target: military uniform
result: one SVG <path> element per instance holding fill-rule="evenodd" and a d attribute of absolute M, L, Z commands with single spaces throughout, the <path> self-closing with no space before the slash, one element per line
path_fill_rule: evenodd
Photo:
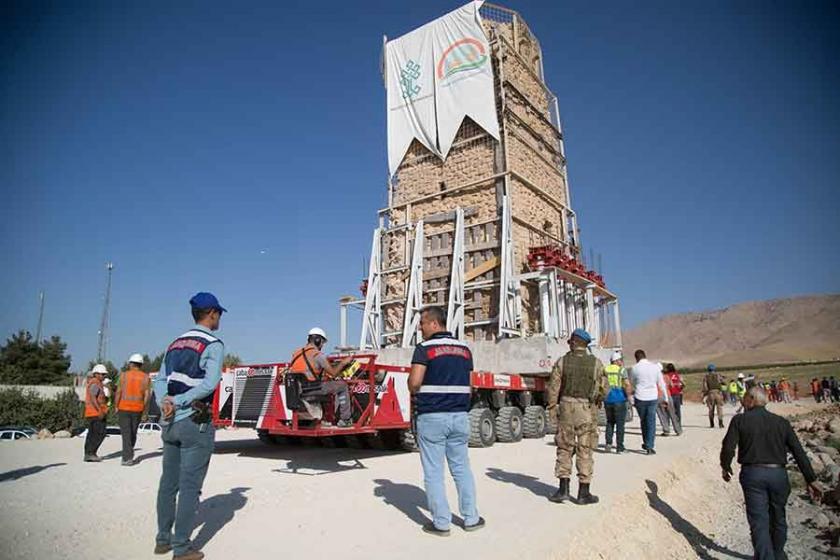
<path fill-rule="evenodd" d="M 561 485 L 571 477 L 573 455 L 576 455 L 576 464 L 579 482 L 587 488 L 592 479 L 594 466 L 593 453 L 598 441 L 597 414 L 597 407 L 606 394 L 608 384 L 603 364 L 582 347 L 569 352 L 555 363 L 549 381 L 548 404 L 552 411 L 557 407 L 558 428 L 555 440 L 557 444 L 555 474 L 561 481 Z"/>
<path fill-rule="evenodd" d="M 708 408 L 710 427 L 714 427 L 714 420 L 715 408 L 717 411 L 719 427 L 723 428 L 723 410 L 724 398 L 720 388 L 722 383 L 719 374 L 715 372 L 708 372 L 705 376 L 703 382 L 703 393 L 706 404 Z"/>

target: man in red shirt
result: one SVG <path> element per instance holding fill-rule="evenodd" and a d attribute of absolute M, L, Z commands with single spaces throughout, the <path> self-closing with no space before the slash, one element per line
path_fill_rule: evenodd
<path fill-rule="evenodd" d="M 666 365 L 663 373 L 669 389 L 669 393 L 673 404 L 675 414 L 681 426 L 682 423 L 681 414 L 681 408 L 683 397 L 684 384 L 679 374 L 676 370 L 674 364 L 668 363 Z"/>

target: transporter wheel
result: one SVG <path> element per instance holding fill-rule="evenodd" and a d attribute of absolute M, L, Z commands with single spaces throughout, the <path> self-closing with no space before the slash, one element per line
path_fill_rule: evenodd
<path fill-rule="evenodd" d="M 469 445 L 472 447 L 490 447 L 496 442 L 496 426 L 492 411 L 488 408 L 476 408 L 469 411 L 470 433 Z"/>
<path fill-rule="evenodd" d="M 540 406 L 535 405 L 526 407 L 523 420 L 523 436 L 526 438 L 541 438 L 545 436 L 546 432 L 546 416 L 544 408 Z"/>
<path fill-rule="evenodd" d="M 558 424 L 556 419 L 552 419 L 547 409 L 545 413 L 546 417 L 546 425 L 547 433 L 552 434 L 556 434 L 558 428 Z"/>
<path fill-rule="evenodd" d="M 358 435 L 354 434 L 349 434 L 344 436 L 347 447 L 353 449 L 365 449 L 365 443 L 362 438 Z"/>
<path fill-rule="evenodd" d="M 405 451 L 412 452 L 418 451 L 418 447 L 415 436 L 411 430 L 401 430 L 399 435 L 400 439 L 400 448 Z"/>
<path fill-rule="evenodd" d="M 523 436 L 523 420 L 522 413 L 517 407 L 507 406 L 500 409 L 495 420 L 497 440 L 501 442 L 517 442 L 521 440 Z"/>

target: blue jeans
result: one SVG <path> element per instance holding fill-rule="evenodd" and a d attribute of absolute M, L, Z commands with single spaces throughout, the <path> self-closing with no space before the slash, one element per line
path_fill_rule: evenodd
<path fill-rule="evenodd" d="M 182 555 L 191 550 L 190 536 L 193 530 L 202 486 L 206 475 L 213 450 L 215 430 L 211 424 L 205 426 L 205 431 L 201 433 L 199 425 L 187 418 L 163 426 L 162 438 L 163 444 L 163 464 L 157 499 L 158 534 L 155 541 L 160 544 L 171 544 L 175 555 Z M 172 535 L 173 524 L 175 531 Z"/>
<path fill-rule="evenodd" d="M 791 490 L 787 474 L 784 468 L 753 467 L 745 465 L 741 468 L 739 479 L 744 493 L 746 509 L 755 558 L 759 560 L 785 560 L 784 547 L 787 539 L 786 504 Z"/>
<path fill-rule="evenodd" d="M 417 418 L 417 427 L 418 443 L 424 475 L 424 484 L 429 508 L 436 528 L 442 530 L 448 529 L 451 522 L 451 513 L 446 496 L 444 481 L 444 457 L 457 489 L 460 513 L 466 525 L 472 525 L 478 522 L 479 518 L 476 506 L 475 482 L 470 467 L 468 452 L 468 444 L 470 432 L 468 414 L 464 412 L 421 413 Z"/>
<path fill-rule="evenodd" d="M 652 400 L 646 401 L 637 399 L 635 402 L 635 407 L 638 413 L 640 420 L 644 449 L 654 449 L 656 426 L 656 409 L 658 405 L 658 400 Z"/>

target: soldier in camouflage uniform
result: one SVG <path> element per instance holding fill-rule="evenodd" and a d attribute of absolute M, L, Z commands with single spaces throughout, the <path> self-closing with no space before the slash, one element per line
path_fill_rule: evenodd
<path fill-rule="evenodd" d="M 723 411 L 724 397 L 721 391 L 722 380 L 720 374 L 716 373 L 716 368 L 714 364 L 709 364 L 707 368 L 707 372 L 703 380 L 703 385 L 702 389 L 704 400 L 708 408 L 710 428 L 714 428 L 714 419 L 715 409 L 717 410 L 718 420 L 718 424 L 720 428 L 724 428 L 723 417 Z"/>
<path fill-rule="evenodd" d="M 548 413 L 557 418 L 558 429 L 555 439 L 557 450 L 555 473 L 559 480 L 559 490 L 549 499 L 559 504 L 570 499 L 570 482 L 573 455 L 577 456 L 576 463 L 579 481 L 577 504 L 590 504 L 598 502 L 598 498 L 589 492 L 594 468 L 593 452 L 598 443 L 597 408 L 606 394 L 608 384 L 603 364 L 586 350 L 592 337 L 583 329 L 575 329 L 569 341 L 571 350 L 556 362 L 550 375 L 548 393 Z"/>

